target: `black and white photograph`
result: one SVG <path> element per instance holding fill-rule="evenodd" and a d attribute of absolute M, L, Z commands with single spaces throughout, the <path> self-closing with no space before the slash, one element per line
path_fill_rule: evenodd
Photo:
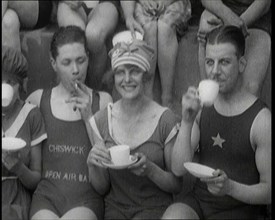
<path fill-rule="evenodd" d="M 2 220 L 140 220 L 154 219 L 158 220 L 179 219 L 239 219 L 272 220 L 272 139 L 272 106 L 271 45 L 272 27 L 271 0 L 74 0 L 70 1 L 54 0 L 2 0 L 2 201 Z"/>

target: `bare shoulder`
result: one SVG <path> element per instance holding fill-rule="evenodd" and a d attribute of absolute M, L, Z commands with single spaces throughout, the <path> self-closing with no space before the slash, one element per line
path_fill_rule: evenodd
<path fill-rule="evenodd" d="M 251 130 L 251 134 L 252 144 L 255 144 L 257 147 L 260 146 L 270 145 L 271 143 L 271 113 L 269 109 L 267 108 L 263 108 L 257 115 L 254 120 L 252 126 Z"/>
<path fill-rule="evenodd" d="M 257 115 L 255 118 L 254 123 L 253 121 L 253 126 L 258 127 L 264 126 L 265 127 L 269 125 L 271 125 L 271 113 L 269 109 L 267 108 L 263 108 Z"/>
<path fill-rule="evenodd" d="M 100 91 L 99 93 L 100 99 L 100 109 L 106 108 L 105 107 L 109 104 L 107 103 L 112 103 L 113 101 L 113 100 L 110 94 L 109 93 Z"/>
<path fill-rule="evenodd" d="M 37 90 L 36 90 L 29 95 L 26 100 L 26 101 L 38 106 L 38 107 L 40 106 L 40 102 L 43 91 L 43 89 L 39 89 Z"/>

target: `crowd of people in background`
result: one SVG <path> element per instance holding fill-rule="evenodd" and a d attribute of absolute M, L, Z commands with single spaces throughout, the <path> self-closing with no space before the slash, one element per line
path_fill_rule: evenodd
<path fill-rule="evenodd" d="M 194 0 L 137 0 L 123 1 L 113 0 L 85 1 L 2 1 L 2 85 L 7 84 L 14 90 L 10 104 L 2 107 L 2 138 L 9 137 L 22 138 L 27 145 L 19 151 L 2 151 L 2 218 L 6 220 L 13 219 L 31 220 L 54 219 L 218 219 L 254 219 L 261 215 L 266 206 L 271 203 L 271 112 L 260 97 L 271 54 L 271 0 L 200 0 L 204 9 L 201 15 L 197 35 L 198 51 L 197 51 L 200 80 L 209 79 L 218 83 L 220 89 L 212 106 L 203 105 L 194 86 L 190 84 L 187 92 L 182 95 L 180 117 L 175 113 L 173 107 L 173 87 L 179 43 L 188 30 L 189 21 L 192 16 L 192 5 Z M 56 26 L 49 48 L 51 66 L 57 76 L 57 84 L 48 88 L 41 88 L 29 94 L 27 90 L 28 62 L 21 51 L 20 31 L 40 29 L 52 24 Z M 174 197 L 184 188 L 182 180 L 188 175 L 183 163 L 192 161 L 211 167 L 215 170 L 212 177 L 197 178 L 190 192 L 179 198 Z M 105 165 L 111 163 L 110 148 L 117 145 L 128 145 L 132 156 L 138 161 L 123 169 L 113 169 Z M 110 49 L 107 41 L 115 35 L 119 23 L 133 35 L 131 42 L 119 42 Z M 107 73 L 120 99 L 114 102 L 111 92 L 102 90 L 103 78 Z M 156 72 L 160 75 L 161 99 L 159 103 L 155 99 L 153 90 Z M 138 31 L 144 39 L 135 38 Z M 28 96 L 24 101 L 23 94 Z"/>

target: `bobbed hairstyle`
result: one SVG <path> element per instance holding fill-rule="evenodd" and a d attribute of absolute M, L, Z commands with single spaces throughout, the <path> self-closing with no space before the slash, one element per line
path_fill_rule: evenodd
<path fill-rule="evenodd" d="M 58 55 L 58 47 L 60 47 L 66 44 L 76 43 L 80 43 L 84 45 L 85 50 L 88 54 L 88 49 L 87 42 L 86 38 L 85 33 L 80 27 L 72 25 L 65 27 L 61 27 L 54 33 L 50 46 L 50 52 L 53 59 L 57 59 L 56 58 Z"/>
<path fill-rule="evenodd" d="M 206 44 L 210 44 L 212 45 L 222 43 L 229 43 L 233 44 L 236 50 L 237 56 L 238 57 L 240 57 L 244 55 L 245 51 L 245 38 L 241 29 L 235 26 L 229 25 L 224 25 L 226 26 L 222 26 L 213 30 L 206 35 Z"/>

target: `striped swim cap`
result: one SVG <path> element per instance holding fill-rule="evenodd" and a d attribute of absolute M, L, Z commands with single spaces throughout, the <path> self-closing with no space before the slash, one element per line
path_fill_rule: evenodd
<path fill-rule="evenodd" d="M 116 44 L 115 46 L 109 53 L 111 60 L 112 69 L 114 70 L 116 68 L 121 65 L 130 64 L 135 65 L 142 69 L 143 71 L 147 71 L 147 73 L 150 69 L 150 64 L 154 55 L 154 51 L 145 41 L 136 39 L 132 41 L 134 42 L 129 43 L 129 44 L 122 42 Z"/>

